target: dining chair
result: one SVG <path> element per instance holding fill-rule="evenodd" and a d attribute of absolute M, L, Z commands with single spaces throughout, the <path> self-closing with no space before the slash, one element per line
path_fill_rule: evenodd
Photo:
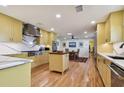
<path fill-rule="evenodd" d="M 66 53 L 69 53 L 69 49 L 67 47 L 65 50 Z"/>
<path fill-rule="evenodd" d="M 75 60 L 77 60 L 78 62 L 79 58 L 79 55 L 80 49 L 77 49 L 77 52 L 75 52 Z"/>

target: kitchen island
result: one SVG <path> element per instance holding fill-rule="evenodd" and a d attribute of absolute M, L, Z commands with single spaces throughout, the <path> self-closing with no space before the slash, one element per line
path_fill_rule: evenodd
<path fill-rule="evenodd" d="M 31 86 L 31 64 L 32 60 L 25 59 L 12 57 L 4 56 L 0 56 L 0 60 L 1 58 L 0 63 L 0 87 L 27 87 Z"/>
<path fill-rule="evenodd" d="M 63 74 L 65 70 L 67 70 L 69 67 L 69 54 L 68 53 L 58 52 L 52 52 L 50 53 L 49 54 L 49 70 L 52 71 L 57 71 L 62 73 Z"/>

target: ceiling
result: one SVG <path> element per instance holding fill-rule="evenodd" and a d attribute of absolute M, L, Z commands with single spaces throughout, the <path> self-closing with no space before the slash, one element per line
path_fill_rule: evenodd
<path fill-rule="evenodd" d="M 89 37 L 96 31 L 96 24 L 91 24 L 90 22 L 94 20 L 94 21 L 99 22 L 104 21 L 109 14 L 109 13 L 114 11 L 121 10 L 124 8 L 124 6 L 112 5 L 83 5 L 83 11 L 81 12 L 76 12 L 75 7 L 77 6 L 73 5 L 15 5 L 17 6 L 13 5 L 14 6 L 10 5 L 12 6 L 0 6 L 0 12 L 1 12 L 8 15 L 23 21 L 27 23 L 31 23 L 35 25 L 50 31 L 50 28 L 53 27 L 58 34 L 58 37 L 67 37 L 67 33 L 70 32 L 76 36 L 77 37 L 84 37 L 84 31 L 85 31 L 89 32 L 86 34 L 90 36 Z M 60 18 L 56 18 L 55 15 L 57 14 L 61 14 L 62 17 Z"/>

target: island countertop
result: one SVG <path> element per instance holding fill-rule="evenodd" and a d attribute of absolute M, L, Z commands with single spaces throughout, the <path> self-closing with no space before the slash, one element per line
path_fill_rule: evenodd
<path fill-rule="evenodd" d="M 13 57 L 4 56 L 0 56 L 0 70 L 7 68 L 8 68 L 20 65 L 34 61 L 32 60 L 26 59 Z"/>

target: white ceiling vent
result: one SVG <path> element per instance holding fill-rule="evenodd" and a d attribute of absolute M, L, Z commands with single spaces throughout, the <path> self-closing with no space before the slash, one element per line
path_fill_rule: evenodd
<path fill-rule="evenodd" d="M 79 5 L 75 7 L 77 13 L 78 12 L 82 12 L 83 10 L 83 5 Z"/>

